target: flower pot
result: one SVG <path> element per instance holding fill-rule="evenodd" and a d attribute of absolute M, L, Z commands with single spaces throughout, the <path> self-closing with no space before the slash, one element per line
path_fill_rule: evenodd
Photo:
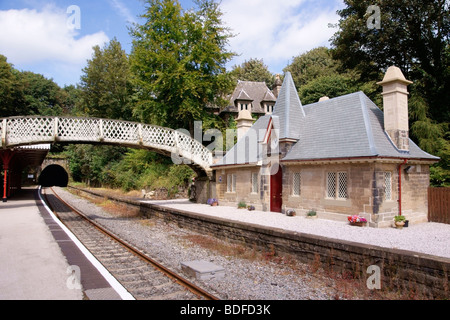
<path fill-rule="evenodd" d="M 405 222 L 403 221 L 399 221 L 395 222 L 395 224 L 396 228 L 401 229 L 402 229 L 405 224 Z"/>
<path fill-rule="evenodd" d="M 307 214 L 306 218 L 309 219 L 316 219 L 319 217 L 317 215 L 313 215 L 309 216 Z"/>
<path fill-rule="evenodd" d="M 210 204 L 212 205 L 210 206 L 218 206 L 218 202 L 214 202 Z"/>
<path fill-rule="evenodd" d="M 367 222 L 350 222 L 350 225 L 354 226 L 363 227 L 365 226 Z"/>
<path fill-rule="evenodd" d="M 285 214 L 287 215 L 285 216 L 295 216 L 296 214 L 297 213 L 293 210 L 287 210 Z"/>

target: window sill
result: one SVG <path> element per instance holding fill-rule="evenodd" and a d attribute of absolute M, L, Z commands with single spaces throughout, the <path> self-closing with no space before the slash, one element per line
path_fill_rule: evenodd
<path fill-rule="evenodd" d="M 327 205 L 332 206 L 351 207 L 352 204 L 350 199 L 340 199 L 326 198 L 321 201 L 323 206 L 324 205 L 327 206 Z"/>

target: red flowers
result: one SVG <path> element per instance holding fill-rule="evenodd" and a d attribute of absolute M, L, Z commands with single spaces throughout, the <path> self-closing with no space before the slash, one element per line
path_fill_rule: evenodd
<path fill-rule="evenodd" d="M 364 218 L 357 215 L 352 215 L 354 216 L 348 216 L 348 220 L 350 223 L 359 222 L 366 222 L 368 221 Z"/>

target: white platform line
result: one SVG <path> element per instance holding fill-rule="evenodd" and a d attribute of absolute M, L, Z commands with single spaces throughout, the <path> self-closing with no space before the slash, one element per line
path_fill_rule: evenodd
<path fill-rule="evenodd" d="M 43 200 L 41 194 L 41 185 L 38 189 L 38 194 L 41 201 L 46 209 L 52 217 L 55 222 L 62 228 L 75 244 L 82 252 L 86 257 L 102 275 L 123 300 L 136 300 L 111 274 L 92 254 L 76 237 L 53 213 Z"/>

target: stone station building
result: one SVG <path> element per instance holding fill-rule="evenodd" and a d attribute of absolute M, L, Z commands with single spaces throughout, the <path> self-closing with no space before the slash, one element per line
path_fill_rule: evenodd
<path fill-rule="evenodd" d="M 411 224 L 427 221 L 427 192 L 429 184 L 429 166 L 440 159 L 421 150 L 408 136 L 408 94 L 407 87 L 411 82 L 406 80 L 399 68 L 393 66 L 388 69 L 383 80 L 379 83 L 383 88 L 383 112 L 362 91 L 331 99 L 325 97 L 316 103 L 302 106 L 290 72 L 286 74 L 272 113 L 262 116 L 253 124 L 249 122 L 248 110 L 241 110 L 238 119 L 238 142 L 223 158 L 212 166 L 215 172 L 215 194 L 220 204 L 233 206 L 242 201 L 258 210 L 284 213 L 293 208 L 298 216 L 314 209 L 320 218 L 346 220 L 348 215 L 357 214 L 366 218 L 372 227 L 391 227 L 394 215 L 403 214 Z"/>

